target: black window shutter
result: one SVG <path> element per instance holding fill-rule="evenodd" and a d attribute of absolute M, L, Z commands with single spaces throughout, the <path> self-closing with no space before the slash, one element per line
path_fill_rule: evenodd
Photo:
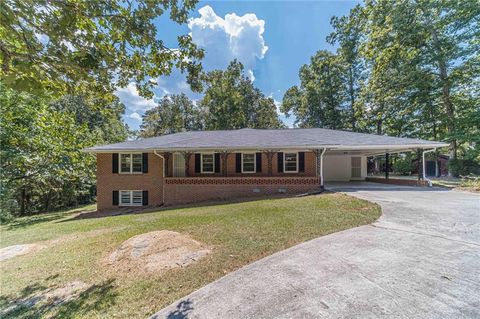
<path fill-rule="evenodd" d="M 220 153 L 215 153 L 214 156 L 214 167 L 215 165 L 214 169 L 215 173 L 219 173 L 220 171 L 220 165 L 221 167 L 220 158 Z"/>
<path fill-rule="evenodd" d="M 112 205 L 117 206 L 119 205 L 119 191 L 113 191 L 112 194 Z"/>
<path fill-rule="evenodd" d="M 241 157 L 242 159 L 241 153 L 236 153 L 236 173 L 241 173 L 241 167 L 242 163 L 241 162 Z"/>
<path fill-rule="evenodd" d="M 118 173 L 119 165 L 119 154 L 117 153 L 113 153 L 112 156 L 112 173 Z"/>
<path fill-rule="evenodd" d="M 197 153 L 195 155 L 195 173 L 200 173 L 201 171 L 201 160 L 200 158 L 201 154 Z"/>
<path fill-rule="evenodd" d="M 298 154 L 299 166 L 298 164 L 299 170 L 299 172 L 304 172 L 305 170 L 305 152 L 299 152 Z"/>
<path fill-rule="evenodd" d="M 144 190 L 142 193 L 142 205 L 148 205 L 148 191 Z"/>
<path fill-rule="evenodd" d="M 143 153 L 142 156 L 142 172 L 144 173 L 148 173 L 148 153 Z"/>
<path fill-rule="evenodd" d="M 283 172 L 283 152 L 278 152 L 277 155 L 277 166 L 278 172 Z"/>
<path fill-rule="evenodd" d="M 256 155 L 256 172 L 259 173 L 262 171 L 262 154 L 261 152 L 257 152 Z"/>

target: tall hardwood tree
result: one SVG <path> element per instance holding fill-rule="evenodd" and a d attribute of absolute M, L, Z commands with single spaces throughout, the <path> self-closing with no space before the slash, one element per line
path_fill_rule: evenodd
<path fill-rule="evenodd" d="M 344 83 L 341 76 L 345 73 L 344 66 L 338 59 L 338 56 L 327 51 L 321 50 L 316 53 L 311 59 L 311 64 L 302 66 L 299 73 L 301 84 L 299 88 L 295 86 L 287 90 L 283 98 L 281 109 L 287 116 L 294 114 L 296 118 L 296 124 L 302 127 L 322 127 L 336 129 L 341 129 L 346 127 L 344 104 L 345 96 Z"/>
<path fill-rule="evenodd" d="M 365 130 L 365 123 L 363 122 L 364 104 L 359 102 L 360 92 L 365 80 L 366 74 L 364 57 L 360 54 L 360 47 L 365 36 L 364 29 L 365 20 L 361 6 L 357 5 L 354 9 L 351 10 L 349 16 L 333 17 L 331 23 L 334 30 L 327 38 L 327 41 L 332 44 L 338 44 L 337 54 L 339 63 L 343 63 L 344 73 L 342 79 L 344 82 L 344 87 L 346 99 L 345 101 L 346 105 L 345 109 L 348 117 L 348 128 L 354 131 L 360 131 Z"/>
<path fill-rule="evenodd" d="M 276 111 L 276 106 L 273 99 L 265 96 L 259 89 L 254 87 L 252 82 L 245 76 L 243 65 L 234 59 L 229 65 L 226 70 L 214 70 L 203 75 L 203 84 L 205 88 L 204 95 L 199 104 L 205 115 L 205 128 L 211 130 L 249 128 L 278 128 L 283 126 Z"/>
<path fill-rule="evenodd" d="M 142 123 L 140 133 L 140 137 L 151 137 L 156 136 L 184 131 L 199 130 L 203 128 L 203 117 L 200 109 L 184 94 L 177 95 L 173 94 L 164 96 L 157 106 L 152 109 L 146 111 L 142 118 Z"/>

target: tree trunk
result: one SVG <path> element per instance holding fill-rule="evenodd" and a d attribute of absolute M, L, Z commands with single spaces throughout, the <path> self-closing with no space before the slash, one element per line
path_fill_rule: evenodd
<path fill-rule="evenodd" d="M 432 38 L 434 42 L 434 46 L 436 50 L 437 61 L 439 70 L 439 76 L 442 87 L 442 99 L 445 109 L 447 117 L 447 132 L 451 137 L 455 132 L 455 113 L 454 106 L 451 100 L 450 91 L 451 84 L 450 84 L 448 76 L 447 65 L 443 56 L 440 44 L 438 38 L 437 33 L 433 27 L 432 29 Z M 449 154 L 451 159 L 457 159 L 457 141 L 455 138 L 451 140 L 449 148 Z"/>
<path fill-rule="evenodd" d="M 25 214 L 25 209 L 26 193 L 25 188 L 22 188 L 21 192 L 20 201 L 20 216 L 24 216 Z"/>
<path fill-rule="evenodd" d="M 439 62 L 440 70 L 440 77 L 442 84 L 442 98 L 447 116 L 447 130 L 450 136 L 451 136 L 455 133 L 454 108 L 453 104 L 450 97 L 450 85 L 447 76 L 446 66 L 444 61 Z M 457 159 L 457 143 L 456 139 L 452 139 L 450 145 L 449 149 L 450 153 L 450 157 L 453 159 Z"/>
<path fill-rule="evenodd" d="M 382 121 L 383 123 L 382 119 L 378 119 L 377 122 L 377 133 L 378 135 L 382 135 L 382 123 L 383 125 Z"/>
<path fill-rule="evenodd" d="M 52 193 L 53 192 L 49 191 L 46 196 L 44 204 L 44 211 L 49 211 L 51 198 L 52 194 Z"/>
<path fill-rule="evenodd" d="M 27 193 L 26 192 L 25 199 L 25 212 L 26 214 L 30 214 L 31 212 L 31 194 Z M 27 211 L 28 209 L 28 213 Z"/>
<path fill-rule="evenodd" d="M 351 119 L 350 117 L 352 127 L 352 131 L 355 131 L 356 129 L 356 122 L 354 106 L 355 102 L 354 85 L 353 75 L 352 68 L 349 68 L 349 93 L 350 97 Z"/>

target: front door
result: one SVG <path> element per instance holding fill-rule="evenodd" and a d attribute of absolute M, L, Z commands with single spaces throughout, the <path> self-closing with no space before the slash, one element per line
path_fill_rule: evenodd
<path fill-rule="evenodd" d="M 173 176 L 176 177 L 185 177 L 185 160 L 184 156 L 180 153 L 174 153 L 173 156 Z"/>
<path fill-rule="evenodd" d="M 357 179 L 361 178 L 361 157 L 351 157 L 351 178 L 353 179 Z"/>

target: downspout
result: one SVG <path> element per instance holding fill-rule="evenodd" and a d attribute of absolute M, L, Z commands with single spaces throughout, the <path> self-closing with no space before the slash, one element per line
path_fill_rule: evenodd
<path fill-rule="evenodd" d="M 320 155 L 320 182 L 321 190 L 323 193 L 324 189 L 324 185 L 323 170 L 323 155 L 325 154 L 326 150 L 326 148 L 324 147 L 321 154 Z"/>
<path fill-rule="evenodd" d="M 425 151 L 423 151 L 422 156 L 422 166 L 423 180 L 427 181 L 429 187 L 432 187 L 432 181 L 426 177 L 426 167 L 425 154 L 431 152 L 436 151 L 436 148 L 433 149 Z"/>
<path fill-rule="evenodd" d="M 157 154 L 157 150 L 154 150 L 154 154 L 162 159 L 162 205 L 166 204 L 165 203 L 164 198 L 164 192 L 165 174 L 165 160 L 164 156 L 158 153 Z"/>

